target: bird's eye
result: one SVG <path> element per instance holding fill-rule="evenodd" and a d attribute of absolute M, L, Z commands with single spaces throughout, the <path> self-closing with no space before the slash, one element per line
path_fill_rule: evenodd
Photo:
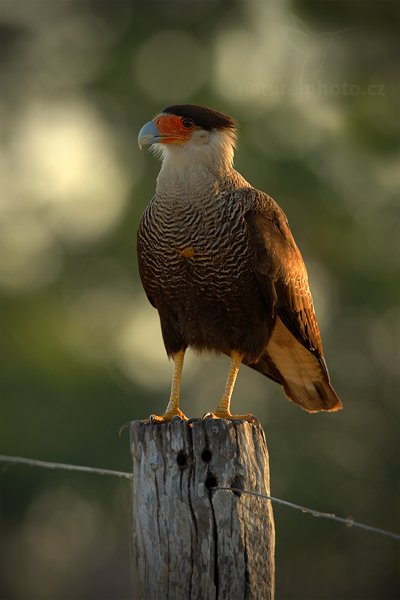
<path fill-rule="evenodd" d="M 182 124 L 184 128 L 190 129 L 194 124 L 193 120 L 189 118 L 186 118 L 182 119 Z"/>

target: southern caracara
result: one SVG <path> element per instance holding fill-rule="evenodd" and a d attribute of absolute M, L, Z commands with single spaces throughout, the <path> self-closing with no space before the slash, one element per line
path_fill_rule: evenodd
<path fill-rule="evenodd" d="M 270 196 L 252 187 L 232 166 L 237 127 L 231 117 L 206 107 L 194 105 L 175 105 L 167 108 L 142 127 L 138 139 L 139 147 L 150 146 L 163 159 L 154 197 L 146 208 L 138 229 L 138 260 L 140 276 L 149 301 L 158 310 L 165 348 L 174 361 L 171 395 L 163 416 L 151 415 L 154 422 L 167 422 L 175 416 L 187 419 L 179 407 L 181 376 L 185 351 L 189 346 L 199 351 L 216 351 L 230 356 L 231 364 L 224 393 L 214 412 L 207 415 L 221 418 L 255 420 L 251 415 L 231 415 L 230 402 L 237 373 L 242 362 L 282 385 L 288 398 L 309 412 L 339 410 L 343 405 L 330 384 L 304 262 L 292 236 L 285 213 Z"/>

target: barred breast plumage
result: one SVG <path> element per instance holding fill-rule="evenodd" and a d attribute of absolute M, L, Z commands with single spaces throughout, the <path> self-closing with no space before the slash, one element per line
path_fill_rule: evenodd
<path fill-rule="evenodd" d="M 267 306 L 250 266 L 251 253 L 244 216 L 244 207 L 242 203 L 234 200 L 228 189 L 248 183 L 237 176 L 226 181 L 226 186 L 206 186 L 195 200 L 184 195 L 156 194 L 144 214 L 138 230 L 138 249 L 140 257 L 140 270 L 144 287 L 151 302 L 159 310 L 166 351 L 171 354 L 183 347 L 192 346 L 198 349 L 214 350 L 230 354 L 232 347 L 243 352 L 247 362 L 254 362 L 263 351 L 269 333 L 270 323 L 264 318 L 262 328 L 257 315 L 260 311 L 267 313 Z"/>

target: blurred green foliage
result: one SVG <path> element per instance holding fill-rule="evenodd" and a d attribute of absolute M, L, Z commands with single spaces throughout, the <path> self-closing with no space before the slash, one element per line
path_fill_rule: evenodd
<path fill-rule="evenodd" d="M 331 378 L 346 407 L 339 414 L 310 416 L 287 402 L 278 386 L 243 367 L 234 396 L 234 409 L 254 412 L 264 425 L 269 446 L 273 495 L 396 531 L 399 527 L 399 262 L 398 67 L 395 62 L 398 34 L 398 2 L 259 2 L 235 1 L 119 2 L 58 0 L 0 0 L 0 176 L 0 274 L 2 334 L 1 453 L 123 470 L 130 470 L 129 440 L 116 437 L 122 423 L 162 410 L 168 396 L 170 369 L 163 350 L 157 315 L 147 303 L 138 280 L 135 257 L 135 232 L 140 215 L 153 193 L 159 166 L 153 156 L 139 153 L 135 138 L 142 124 L 168 104 L 190 102 L 210 105 L 237 117 L 241 127 L 235 166 L 254 185 L 270 193 L 283 206 L 307 263 Z M 124 600 L 135 596 L 130 573 L 129 484 L 92 476 L 1 465 L 3 571 L 0 597 L 12 600 Z M 393 541 L 274 506 L 277 535 L 277 597 L 284 599 L 390 599 L 399 597 L 398 546 Z M 227 366 L 226 358 L 189 357 L 184 373 L 183 410 L 195 417 L 213 408 L 222 392 Z"/>

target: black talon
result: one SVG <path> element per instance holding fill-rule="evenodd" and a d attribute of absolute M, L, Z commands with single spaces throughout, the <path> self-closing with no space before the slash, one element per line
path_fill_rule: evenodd
<path fill-rule="evenodd" d="M 203 420 L 208 419 L 214 419 L 215 417 L 214 413 L 210 412 L 206 412 L 202 417 Z"/>
<path fill-rule="evenodd" d="M 126 429 L 129 429 L 130 423 L 131 422 L 125 422 L 120 428 L 118 432 L 118 436 L 120 440 L 121 439 L 123 434 Z"/>

